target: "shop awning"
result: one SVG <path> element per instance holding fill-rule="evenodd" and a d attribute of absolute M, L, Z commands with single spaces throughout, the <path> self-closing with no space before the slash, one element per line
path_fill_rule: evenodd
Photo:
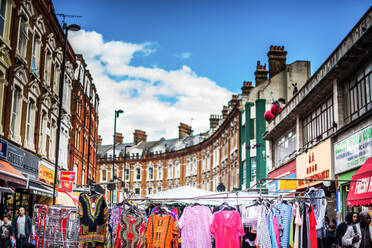
<path fill-rule="evenodd" d="M 0 192 L 7 193 L 11 193 L 11 194 L 15 193 L 13 189 L 9 187 L 0 187 Z"/>
<path fill-rule="evenodd" d="M 24 187 L 28 186 L 27 185 L 27 178 L 23 176 L 23 175 L 7 162 L 2 160 L 0 160 L 0 180 L 2 180 L 20 185 Z"/>
<path fill-rule="evenodd" d="M 370 157 L 359 169 L 352 177 L 352 180 L 360 180 L 357 182 L 351 182 L 347 199 L 347 206 L 368 205 L 372 205 L 372 157 Z"/>
<path fill-rule="evenodd" d="M 53 191 L 36 182 L 32 181 L 29 181 L 29 187 L 30 193 L 37 195 L 44 196 L 52 198 L 53 196 Z"/>
<path fill-rule="evenodd" d="M 79 196 L 72 193 L 67 192 L 65 191 L 59 190 L 58 193 L 58 195 L 56 199 L 56 205 L 69 206 L 73 207 L 77 207 L 79 198 Z"/>

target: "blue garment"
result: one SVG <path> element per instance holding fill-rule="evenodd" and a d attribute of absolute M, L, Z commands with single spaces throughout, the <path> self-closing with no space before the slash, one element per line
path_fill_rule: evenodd
<path fill-rule="evenodd" d="M 281 231 L 282 235 L 280 236 L 281 246 L 283 248 L 287 248 L 289 247 L 290 229 L 292 214 L 292 208 L 293 207 L 288 204 L 282 203 L 280 203 L 275 205 L 274 212 L 277 217 L 279 226 L 279 228 Z"/>
<path fill-rule="evenodd" d="M 272 248 L 279 248 L 276 240 L 276 236 L 275 234 L 273 220 L 274 216 L 274 212 L 272 211 L 271 210 L 268 216 L 269 232 L 271 240 Z"/>

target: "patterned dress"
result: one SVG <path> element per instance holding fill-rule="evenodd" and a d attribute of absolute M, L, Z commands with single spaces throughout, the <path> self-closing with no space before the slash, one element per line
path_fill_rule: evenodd
<path fill-rule="evenodd" d="M 140 248 L 144 247 L 145 239 L 145 221 L 143 217 L 132 216 L 128 214 L 121 214 L 120 221 L 116 231 L 116 248 Z"/>
<path fill-rule="evenodd" d="M 80 224 L 79 239 L 79 243 L 91 243 L 93 246 L 105 243 L 107 231 L 107 225 L 109 214 L 106 202 L 103 195 L 100 195 L 96 197 L 92 196 L 82 193 L 79 198 L 79 206 Z"/>
<path fill-rule="evenodd" d="M 171 248 L 173 243 L 177 237 L 178 233 L 178 229 L 177 224 L 173 217 L 169 215 L 164 216 L 160 216 L 156 214 L 152 214 L 149 218 L 147 222 L 146 235 L 146 248 Z"/>

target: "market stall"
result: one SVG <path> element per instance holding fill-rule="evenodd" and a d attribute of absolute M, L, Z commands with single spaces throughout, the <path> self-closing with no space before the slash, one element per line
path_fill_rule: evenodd
<path fill-rule="evenodd" d="M 367 159 L 365 163 L 360 167 L 352 177 L 353 181 L 351 183 L 349 191 L 347 198 L 347 206 L 367 206 L 372 205 L 372 157 Z"/>

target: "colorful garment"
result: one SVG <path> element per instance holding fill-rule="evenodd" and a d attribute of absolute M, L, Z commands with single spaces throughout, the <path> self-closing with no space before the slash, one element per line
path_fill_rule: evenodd
<path fill-rule="evenodd" d="M 277 217 L 279 226 L 279 228 L 282 234 L 280 238 L 281 247 L 286 248 L 290 247 L 289 246 L 290 228 L 291 224 L 292 208 L 289 204 L 282 203 L 280 203 L 275 205 L 274 212 Z"/>
<path fill-rule="evenodd" d="M 256 242 L 255 242 L 257 246 L 266 248 L 270 248 L 272 247 L 271 242 L 268 225 L 266 217 L 267 213 L 265 206 L 260 206 L 257 224 L 257 231 Z"/>
<path fill-rule="evenodd" d="M 234 210 L 225 210 L 214 213 L 211 228 L 211 233 L 214 235 L 216 248 L 240 248 L 242 241 L 242 237 L 245 235 L 240 215 L 238 211 Z"/>
<path fill-rule="evenodd" d="M 94 196 L 90 196 L 82 192 L 79 197 L 79 210 L 80 220 L 79 243 L 104 243 L 106 239 L 107 225 L 109 214 L 106 202 L 103 195 Z"/>
<path fill-rule="evenodd" d="M 177 224 L 173 217 L 169 215 L 160 216 L 155 213 L 150 216 L 147 222 L 146 235 L 145 233 L 146 241 L 146 248 L 171 248 L 172 244 L 178 233 L 178 229 Z"/>
<path fill-rule="evenodd" d="M 298 203 L 294 203 L 296 204 L 295 209 L 296 207 L 296 214 L 294 223 L 295 225 L 294 246 L 293 244 L 293 247 L 295 248 L 299 248 L 300 246 L 300 231 L 302 227 L 303 224 L 299 206 Z"/>
<path fill-rule="evenodd" d="M 277 241 L 281 239 L 278 236 L 279 232 L 279 228 L 278 227 L 276 218 L 275 217 L 276 224 L 275 222 L 276 226 L 275 228 L 274 223 L 274 218 L 275 216 L 273 212 L 271 211 L 267 216 L 267 220 L 269 231 L 271 242 L 271 247 L 274 248 L 280 248 L 280 246 Z"/>
<path fill-rule="evenodd" d="M 145 221 L 143 217 L 132 216 L 127 214 L 122 214 L 116 232 L 116 237 L 115 244 L 116 242 L 115 248 L 140 248 L 144 247 L 145 239 Z"/>
<path fill-rule="evenodd" d="M 111 232 L 112 244 L 114 244 L 115 238 L 115 233 L 117 229 L 118 225 L 120 221 L 120 215 L 121 217 L 122 213 L 125 213 L 125 211 L 122 205 L 118 206 L 119 205 L 114 205 L 114 206 L 111 210 L 111 212 L 109 220 L 109 224 L 111 228 L 112 231 Z"/>
<path fill-rule="evenodd" d="M 213 216 L 209 208 L 201 205 L 196 205 L 198 206 L 186 207 L 183 212 L 178 223 L 181 230 L 181 248 L 211 248 L 211 238 L 210 227 L 212 223 Z"/>
<path fill-rule="evenodd" d="M 311 248 L 317 248 L 317 234 L 316 229 L 317 223 L 313 206 L 310 206 L 309 215 L 309 228 L 310 236 Z"/>

